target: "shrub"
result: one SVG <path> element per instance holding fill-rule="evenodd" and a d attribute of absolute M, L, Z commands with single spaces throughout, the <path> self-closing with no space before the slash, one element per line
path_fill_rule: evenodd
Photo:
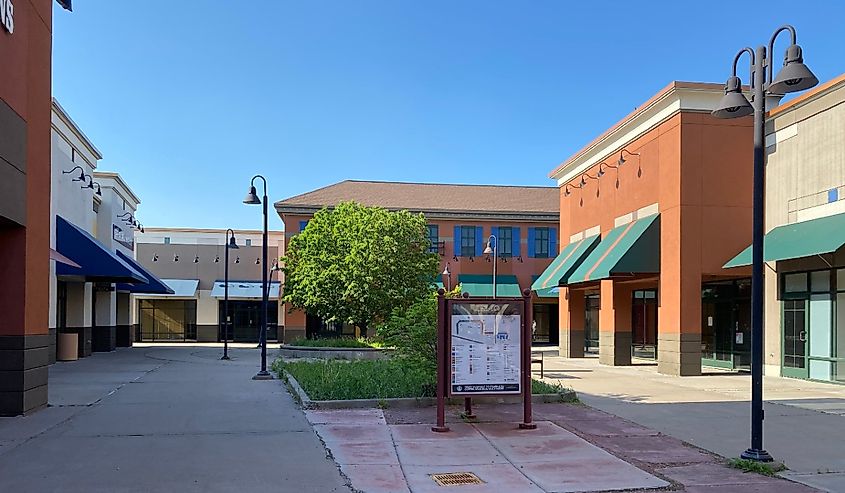
<path fill-rule="evenodd" d="M 437 311 L 437 295 L 434 293 L 414 303 L 406 310 L 397 309 L 393 311 L 389 318 L 377 330 L 378 337 L 387 345 L 395 348 L 397 357 L 404 359 L 411 365 L 435 375 L 436 371 Z M 457 287 L 452 291 L 447 293 L 447 297 L 456 297 L 461 289 Z"/>

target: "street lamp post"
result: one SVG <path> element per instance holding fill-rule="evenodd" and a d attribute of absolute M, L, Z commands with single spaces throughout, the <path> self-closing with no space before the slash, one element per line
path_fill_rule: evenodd
<path fill-rule="evenodd" d="M 451 272 L 450 267 L 448 262 L 446 266 L 442 274 L 442 275 L 447 277 L 448 282 L 447 287 L 447 291 L 451 291 Z"/>
<path fill-rule="evenodd" d="M 493 273 L 493 298 L 496 299 L 497 283 L 497 253 L 498 241 L 496 236 L 491 234 L 488 238 L 487 244 L 483 254 L 493 254 L 493 265 L 492 269 Z"/>
<path fill-rule="evenodd" d="M 269 280 L 266 288 L 267 296 L 269 300 L 269 294 L 273 280 L 273 274 L 281 271 L 281 267 L 278 264 L 278 259 L 274 259 L 273 265 L 269 271 Z M 278 319 L 276 324 L 277 336 L 278 341 Z M 282 336 L 282 343 L 284 343 L 284 336 Z M 281 286 L 279 286 L 279 290 L 281 291 Z M 276 302 L 278 305 L 278 300 Z"/>
<path fill-rule="evenodd" d="M 752 377 L 751 400 L 751 446 L 740 455 L 744 459 L 766 462 L 774 460 L 763 447 L 763 365 L 764 265 L 764 243 L 765 147 L 765 119 L 767 95 L 777 99 L 788 93 L 807 89 L 816 85 L 819 81 L 803 63 L 802 50 L 796 43 L 796 30 L 789 24 L 778 28 L 771 37 L 768 46 L 759 46 L 756 52 L 749 47 L 744 48 L 738 52 L 733 61 L 731 77 L 727 80 L 724 96 L 711 114 L 718 118 L 737 118 L 753 114 L 754 122 L 752 260 L 751 309 L 751 371 Z M 773 68 L 771 57 L 776 37 L 786 30 L 791 34 L 791 43 L 786 52 L 783 67 L 776 77 L 772 78 Z M 752 101 L 748 101 L 742 92 L 741 80 L 736 74 L 737 63 L 742 55 L 746 53 L 750 56 Z"/>
<path fill-rule="evenodd" d="M 228 303 L 229 266 L 229 250 L 239 248 L 236 242 L 233 229 L 229 228 L 226 232 L 226 239 L 224 243 L 225 252 L 224 255 L 224 316 L 224 353 L 221 359 L 224 360 L 229 360 L 228 351 L 229 327 L 231 323 L 229 312 Z"/>
<path fill-rule="evenodd" d="M 263 226 L 262 249 L 262 300 L 261 321 L 259 339 L 259 343 L 261 347 L 261 366 L 260 370 L 253 378 L 253 380 L 268 380 L 273 379 L 272 374 L 267 371 L 266 357 L 267 343 L 266 339 L 267 333 L 268 296 L 269 292 L 268 287 L 268 273 L 266 268 L 268 256 L 268 211 L 267 180 L 261 175 L 256 175 L 251 179 L 251 183 L 243 203 L 251 205 L 263 204 Z M 256 189 L 254 185 L 256 178 L 260 178 L 263 183 L 263 201 L 257 196 Z"/>

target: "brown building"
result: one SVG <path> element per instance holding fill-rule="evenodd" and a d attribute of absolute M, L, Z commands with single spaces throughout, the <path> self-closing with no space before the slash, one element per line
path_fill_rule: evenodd
<path fill-rule="evenodd" d="M 447 288 L 460 283 L 463 291 L 480 296 L 492 294 L 492 257 L 483 253 L 491 234 L 498 239 L 497 294 L 501 296 L 518 296 L 522 289 L 529 288 L 534 280 L 548 265 L 557 252 L 558 236 L 558 189 L 551 187 L 433 184 L 348 180 L 276 202 L 275 207 L 285 225 L 285 242 L 307 226 L 308 220 L 320 209 L 348 201 L 395 210 L 404 210 L 424 214 L 428 222 L 428 233 L 432 251 L 440 255 L 440 271 L 450 273 L 442 276 L 442 282 Z M 353 333 L 353 328 L 327 325 L 317 317 L 286 307 L 283 311 L 286 340 L 342 333 Z M 537 323 L 535 338 L 538 342 L 557 343 L 558 327 L 557 294 L 547 288 L 535 294 L 534 317 Z"/>
<path fill-rule="evenodd" d="M 48 311 L 49 304 L 50 212 L 50 153 L 52 0 L 16 0 L 13 9 L 7 10 L 0 25 L 0 139 L 0 253 L 0 313 L 4 314 L 0 327 L 0 415 L 15 415 L 46 405 L 49 352 Z M 70 2 L 60 2 L 68 7 Z"/>
<path fill-rule="evenodd" d="M 144 232 L 135 235 L 135 257 L 137 262 L 150 272 L 158 277 L 173 290 L 172 294 L 141 294 L 133 296 L 132 322 L 136 341 L 183 341 L 214 342 L 223 340 L 224 303 L 226 266 L 226 230 L 185 228 L 146 228 Z M 231 322 L 229 339 L 238 342 L 258 342 L 261 315 L 262 268 L 270 269 L 282 254 L 283 241 L 281 232 L 271 231 L 268 236 L 268 266 L 262 262 L 262 231 L 237 229 L 234 233 L 237 249 L 229 249 L 228 278 L 229 315 Z M 279 276 L 274 272 L 269 293 L 270 301 L 268 312 L 268 340 L 278 340 L 279 310 Z"/>
<path fill-rule="evenodd" d="M 586 348 L 598 347 L 600 363 L 611 365 L 630 365 L 633 356 L 656 359 L 659 372 L 678 375 L 700 375 L 702 363 L 732 367 L 748 365 L 750 344 L 749 270 L 722 268 L 725 263 L 750 243 L 752 202 L 751 189 L 752 119 L 716 120 L 709 113 L 723 94 L 723 85 L 673 82 L 550 173 L 559 184 L 561 242 L 563 249 L 553 265 L 536 286 L 560 286 L 561 355 L 581 358 Z"/>

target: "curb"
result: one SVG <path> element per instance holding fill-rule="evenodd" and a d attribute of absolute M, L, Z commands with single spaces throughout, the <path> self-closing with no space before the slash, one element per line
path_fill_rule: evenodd
<path fill-rule="evenodd" d="M 304 409 L 354 409 L 377 408 L 409 408 L 430 407 L 436 405 L 436 398 L 432 397 L 414 398 L 358 399 L 344 400 L 328 400 L 316 401 L 311 399 L 297 381 L 289 372 L 285 371 L 284 378 Z M 532 394 L 532 404 L 545 403 L 572 402 L 578 397 L 572 389 L 558 393 L 552 394 Z M 510 404 L 523 402 L 521 396 L 480 396 L 472 398 L 474 403 L 489 404 Z M 456 405 L 463 404 L 463 398 L 446 398 L 447 405 Z"/>

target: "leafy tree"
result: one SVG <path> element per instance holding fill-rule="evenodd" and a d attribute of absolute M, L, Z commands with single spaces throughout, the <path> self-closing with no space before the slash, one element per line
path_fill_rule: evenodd
<path fill-rule="evenodd" d="M 421 367 L 429 374 L 433 376 L 436 371 L 437 313 L 437 294 L 432 292 L 427 296 L 418 300 L 406 310 L 398 309 L 394 310 L 390 317 L 378 329 L 377 334 L 383 341 L 385 345 L 394 347 L 398 356 L 404 358 L 413 365 Z M 457 297 L 460 293 L 459 285 L 452 291 L 446 293 L 446 297 Z"/>
<path fill-rule="evenodd" d="M 327 321 L 338 321 L 357 325 L 365 336 L 368 327 L 382 322 L 396 309 L 405 309 L 430 292 L 432 279 L 436 277 L 439 262 L 436 254 L 429 253 L 425 226 L 426 222 L 422 214 L 412 214 L 406 211 L 394 212 L 375 207 L 366 207 L 354 202 L 347 202 L 317 212 L 302 232 L 292 238 L 284 259 L 285 281 L 283 299 L 294 307 L 318 316 Z"/>

